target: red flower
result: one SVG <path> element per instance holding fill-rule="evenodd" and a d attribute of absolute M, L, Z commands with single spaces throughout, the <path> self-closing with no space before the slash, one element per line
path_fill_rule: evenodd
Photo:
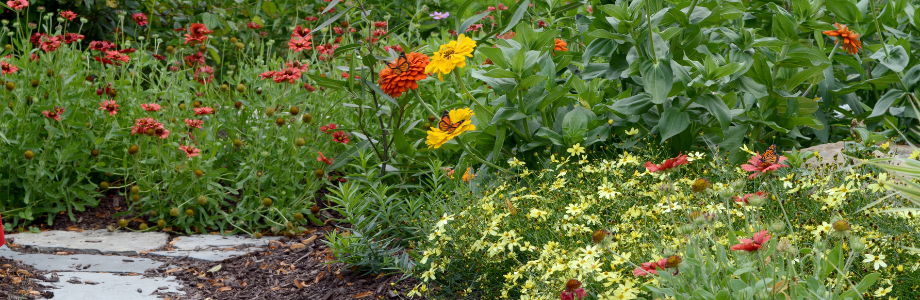
<path fill-rule="evenodd" d="M 153 58 L 157 60 L 164 60 L 166 57 L 162 55 L 154 54 L 152 54 Z"/>
<path fill-rule="evenodd" d="M 29 2 L 25 0 L 11 0 L 6 2 L 7 6 L 15 10 L 21 10 L 29 6 Z"/>
<path fill-rule="evenodd" d="M 312 92 L 313 92 L 317 89 L 308 83 L 304 83 L 304 87 L 307 91 Z"/>
<path fill-rule="evenodd" d="M 153 103 L 149 103 L 151 104 L 141 104 L 141 108 L 146 111 L 159 111 L 161 110 L 161 106 L 159 104 Z"/>
<path fill-rule="evenodd" d="M 296 25 L 291 36 L 292 37 L 299 37 L 309 39 L 313 37 L 311 36 L 310 35 L 311 31 L 310 29 L 305 27 L 301 27 L 300 25 Z"/>
<path fill-rule="evenodd" d="M 330 133 L 326 131 L 332 130 L 335 130 L 337 127 L 337 125 L 333 123 L 329 123 L 329 124 L 320 127 L 321 131 L 325 133 L 330 134 Z"/>
<path fill-rule="evenodd" d="M 61 121 L 61 115 L 65 112 L 64 108 L 60 107 L 55 107 L 53 110 L 49 111 L 42 111 L 42 114 L 48 118 L 53 119 L 57 121 Z"/>
<path fill-rule="evenodd" d="M 323 152 L 318 152 L 319 156 L 318 155 L 317 160 L 321 162 L 325 162 L 327 165 L 331 165 L 333 162 L 327 158 L 321 153 Z"/>
<path fill-rule="evenodd" d="M 170 132 L 169 130 L 165 129 L 164 125 L 154 120 L 153 118 L 147 117 L 148 118 L 135 119 L 135 126 L 133 126 L 131 132 L 132 136 L 139 133 L 153 136 L 157 136 L 161 138 L 161 139 L 165 139 L 169 136 Z"/>
<path fill-rule="evenodd" d="M 538 21 L 538 24 L 537 24 L 539 28 L 544 28 L 548 26 L 547 22 L 543 20 Z"/>
<path fill-rule="evenodd" d="M 2 72 L 2 75 L 14 74 L 15 73 L 19 70 L 18 67 L 15 66 L 6 62 L 7 61 L 0 61 L 0 72 Z"/>
<path fill-rule="evenodd" d="M 380 28 L 383 27 L 387 27 L 387 22 L 385 21 L 376 21 L 378 22 L 374 22 L 374 27 Z"/>
<path fill-rule="evenodd" d="M 203 124 L 203 122 L 202 120 L 194 119 L 196 120 L 188 119 L 184 119 L 185 123 L 191 128 L 196 128 L 201 129 Z"/>
<path fill-rule="evenodd" d="M 30 38 L 30 42 L 36 47 L 40 47 L 41 44 L 40 44 L 42 37 L 48 36 L 47 34 L 43 33 L 34 33 Z"/>
<path fill-rule="evenodd" d="M 203 24 L 199 23 L 193 23 L 188 29 L 189 33 L 185 35 L 185 44 L 189 44 L 193 45 L 206 43 L 209 34 L 213 32 L 212 30 L 208 30 L 207 26 Z"/>
<path fill-rule="evenodd" d="M 203 107 L 199 108 L 194 108 L 195 115 L 203 115 L 212 114 L 214 111 L 214 109 L 210 107 Z"/>
<path fill-rule="evenodd" d="M 761 249 L 762 245 L 766 243 L 771 237 L 768 232 L 768 230 L 764 229 L 754 235 L 753 239 L 741 239 L 739 244 L 733 245 L 730 250 L 739 251 L 743 251 L 752 252 Z"/>
<path fill-rule="evenodd" d="M 127 62 L 131 59 L 128 56 L 118 51 L 110 50 L 105 52 L 106 54 L 106 58 L 111 60 L 114 61 Z M 121 64 L 116 62 L 116 64 L 120 65 Z"/>
<path fill-rule="evenodd" d="M 181 150 L 186 154 L 188 158 L 195 157 L 200 155 L 200 149 L 190 146 L 180 145 L 179 148 Z"/>
<path fill-rule="evenodd" d="M 403 52 L 404 52 L 401 46 L 399 45 L 395 45 L 391 46 L 384 46 L 383 49 L 388 52 L 391 49 L 398 53 Z"/>
<path fill-rule="evenodd" d="M 205 60 L 204 55 L 202 52 L 195 52 L 197 53 L 184 57 L 184 61 L 190 66 L 196 66 L 201 64 L 205 64 Z"/>
<path fill-rule="evenodd" d="M 300 37 L 295 37 L 291 39 L 288 43 L 290 50 L 294 50 L 296 52 L 300 52 L 304 50 L 311 50 L 312 48 L 311 44 L 310 39 L 312 39 L 312 35 L 308 35 L 304 38 Z"/>
<path fill-rule="evenodd" d="M 262 28 L 262 25 L 259 24 L 254 22 L 250 22 L 247 24 L 248 28 L 255 29 L 257 30 Z"/>
<path fill-rule="evenodd" d="M 742 196 L 744 197 L 740 197 L 734 196 L 734 200 L 739 203 L 749 204 L 749 201 L 750 197 L 754 196 L 763 197 L 767 194 L 765 191 L 758 191 L 758 192 L 750 194 L 746 194 Z"/>
<path fill-rule="evenodd" d="M 79 34 L 75 33 L 65 33 L 64 36 L 64 41 L 66 44 L 70 44 L 84 39 L 84 35 Z"/>
<path fill-rule="evenodd" d="M 196 69 L 194 76 L 197 82 L 201 84 L 211 83 L 214 77 L 214 71 L 212 67 L 205 65 L 206 66 L 201 66 Z"/>
<path fill-rule="evenodd" d="M 575 279 L 571 279 L 567 281 L 565 288 L 560 295 L 560 300 L 573 300 L 577 297 L 578 300 L 582 300 L 586 293 L 583 288 L 581 288 L 582 283 Z"/>
<path fill-rule="evenodd" d="M 103 52 L 108 50 L 109 49 L 114 48 L 117 46 L 115 44 L 107 41 L 91 41 L 89 45 L 89 50 L 99 51 Z"/>
<path fill-rule="evenodd" d="M 313 22 L 318 20 L 318 17 L 312 16 L 308 16 L 310 17 L 305 17 L 305 20 L 309 22 Z"/>
<path fill-rule="evenodd" d="M 753 156 L 748 162 L 750 163 L 741 165 L 742 169 L 749 172 L 754 172 L 747 178 L 752 179 L 756 177 L 761 174 L 765 174 L 776 170 L 783 167 L 788 167 L 788 165 L 780 164 L 784 161 L 788 159 L 784 156 L 780 156 L 776 163 L 772 164 L 765 162 L 761 161 L 761 155 L 758 153 Z"/>
<path fill-rule="evenodd" d="M 60 16 L 70 21 L 73 21 L 77 16 L 78 15 L 69 10 L 65 11 L 60 12 Z"/>
<path fill-rule="evenodd" d="M 334 142 L 338 142 L 344 144 L 348 144 L 350 140 L 349 136 L 346 132 L 342 131 L 337 131 L 332 134 L 332 137 Z"/>
<path fill-rule="evenodd" d="M 43 51 L 47 52 L 51 52 L 56 50 L 60 45 L 63 39 L 63 37 L 59 35 L 57 36 L 50 37 L 46 35 L 41 38 L 41 47 Z"/>
<path fill-rule="evenodd" d="M 273 77 L 274 82 L 279 83 L 286 81 L 290 83 L 295 83 L 295 81 L 301 78 L 302 74 L 300 70 L 296 68 L 287 68 L 283 70 L 278 72 L 274 72 L 274 79 Z"/>
<path fill-rule="evenodd" d="M 108 101 L 102 101 L 102 102 L 98 104 L 100 105 L 99 109 L 101 110 L 108 111 L 111 117 L 118 113 L 118 109 L 120 105 L 116 104 L 116 100 L 110 100 Z"/>
<path fill-rule="evenodd" d="M 274 77 L 276 73 L 280 73 L 276 71 L 267 71 L 260 74 L 259 75 L 260 78 L 264 80 L 269 79 Z"/>
<path fill-rule="evenodd" d="M 333 27 L 333 32 L 334 30 L 335 34 L 343 34 L 343 30 L 339 27 Z"/>
<path fill-rule="evenodd" d="M 139 26 L 146 26 L 148 23 L 148 17 L 143 13 L 139 12 L 131 15 L 132 18 L 136 23 Z"/>
<path fill-rule="evenodd" d="M 652 173 L 662 171 L 668 171 L 678 166 L 688 164 L 687 155 L 682 155 L 682 154 L 677 157 L 665 160 L 661 165 L 656 165 L 647 160 L 645 166 L 648 171 Z"/>
<path fill-rule="evenodd" d="M 295 68 L 303 72 L 307 71 L 309 64 L 298 61 L 289 61 L 291 62 L 286 62 L 285 65 L 288 68 Z"/>
<path fill-rule="evenodd" d="M 667 265 L 667 258 L 662 258 L 661 260 L 642 263 L 641 267 L 633 269 L 634 276 L 640 277 L 652 274 L 658 275 L 657 274 L 658 269 L 664 270 Z"/>

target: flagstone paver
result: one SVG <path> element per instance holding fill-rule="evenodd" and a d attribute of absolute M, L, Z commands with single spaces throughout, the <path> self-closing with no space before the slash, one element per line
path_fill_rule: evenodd
<path fill-rule="evenodd" d="M 168 241 L 168 234 L 160 232 L 124 232 L 120 231 L 110 232 L 106 230 L 93 230 L 80 232 L 72 231 L 47 231 L 39 233 L 21 233 L 8 235 L 7 239 L 12 241 L 21 246 L 38 250 L 42 252 L 49 252 L 72 251 L 87 253 L 116 254 L 125 255 L 135 255 L 141 252 L 155 249 L 165 246 Z"/>

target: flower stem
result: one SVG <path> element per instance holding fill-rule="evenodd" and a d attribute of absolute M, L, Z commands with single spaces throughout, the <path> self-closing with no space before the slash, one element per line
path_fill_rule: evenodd
<path fill-rule="evenodd" d="M 463 82 L 459 72 L 453 72 L 454 76 L 454 77 L 465 93 L 474 103 L 486 109 L 491 114 L 495 113 L 490 109 L 490 108 L 482 104 L 474 97 L 471 94 Z"/>
<path fill-rule="evenodd" d="M 475 159 L 480 162 L 503 172 L 507 172 L 507 170 L 489 162 L 484 159 L 476 152 L 469 147 L 466 143 L 462 141 L 459 136 L 456 139 L 458 143 L 462 147 Z"/>
<path fill-rule="evenodd" d="M 890 54 L 886 46 L 885 42 L 878 24 L 877 13 L 877 11 L 875 5 L 874 0 L 870 0 L 868 1 L 871 7 L 873 19 L 874 19 L 874 23 L 876 28 L 876 32 L 879 38 L 879 41 L 886 55 L 886 57 L 890 57 Z"/>
<path fill-rule="evenodd" d="M 652 58 L 657 64 L 658 61 L 657 54 L 656 54 L 654 46 L 653 34 L 651 20 L 650 16 L 651 12 L 650 13 L 651 8 L 649 0 L 646 0 L 646 13 L 648 25 L 649 35 L 649 46 Z M 693 12 L 692 11 L 688 13 L 688 14 Z"/>
<path fill-rule="evenodd" d="M 437 113 L 432 110 L 429 106 L 420 96 L 417 90 L 413 89 L 412 91 L 415 96 L 415 97 L 422 107 L 431 115 L 437 117 L 438 115 Z"/>

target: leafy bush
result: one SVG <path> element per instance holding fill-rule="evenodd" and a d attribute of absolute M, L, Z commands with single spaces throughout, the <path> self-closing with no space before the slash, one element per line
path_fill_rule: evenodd
<path fill-rule="evenodd" d="M 533 171 L 526 165 L 515 167 L 516 177 L 490 185 L 483 193 L 456 200 L 439 221 L 432 220 L 417 274 L 427 283 L 415 291 L 428 290 L 432 297 L 461 297 L 540 299 L 557 298 L 571 278 L 580 281 L 589 299 L 650 299 L 667 297 L 677 299 L 754 299 L 785 295 L 793 299 L 813 299 L 817 294 L 855 300 L 866 295 L 912 298 L 916 296 L 917 255 L 901 251 L 901 245 L 916 243 L 917 217 L 897 208 L 907 203 L 899 196 L 879 198 L 890 193 L 889 182 L 871 168 L 861 167 L 845 172 L 825 172 L 833 169 L 783 168 L 763 174 L 746 171 L 736 165 L 724 164 L 723 158 L 708 159 L 701 153 L 689 153 L 679 171 L 648 172 L 640 157 L 625 152 L 616 159 L 589 161 L 581 157 L 584 149 L 572 148 L 568 155 L 555 156 Z M 877 214 L 856 213 L 859 208 L 877 199 L 890 210 Z M 636 276 L 655 270 L 657 275 Z"/>

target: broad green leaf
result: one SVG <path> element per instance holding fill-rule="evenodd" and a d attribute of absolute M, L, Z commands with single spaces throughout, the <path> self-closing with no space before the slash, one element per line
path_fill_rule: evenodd
<path fill-rule="evenodd" d="M 607 106 L 612 110 L 627 116 L 632 115 L 640 115 L 646 113 L 652 106 L 654 104 L 651 100 L 651 96 L 647 93 L 643 93 L 623 99 L 617 100 L 611 105 Z"/>
<path fill-rule="evenodd" d="M 645 91 L 651 95 L 652 102 L 656 104 L 661 104 L 665 102 L 672 87 L 672 74 L 669 62 L 665 61 L 649 61 L 647 60 L 640 63 L 640 73 L 642 77 Z"/>
<path fill-rule="evenodd" d="M 519 112 L 518 108 L 512 107 L 502 107 L 497 110 L 490 123 L 494 125 L 502 121 L 511 121 L 523 119 L 527 117 L 527 116 Z"/>
<path fill-rule="evenodd" d="M 565 139 L 571 144 L 580 142 L 584 139 L 584 135 L 587 131 L 587 125 L 590 120 L 595 118 L 596 116 L 593 112 L 579 105 L 567 113 L 564 117 L 562 123 L 562 127 Z"/>
<path fill-rule="evenodd" d="M 504 69 L 510 68 L 501 49 L 497 48 L 487 47 L 481 47 L 476 51 L 485 55 L 489 59 L 496 65 Z"/>
<path fill-rule="evenodd" d="M 553 131 L 546 127 L 541 127 L 536 131 L 535 136 L 545 138 L 551 141 L 554 145 L 559 146 L 564 146 L 563 139 L 562 135 Z"/>
<path fill-rule="evenodd" d="M 881 49 L 869 57 L 876 60 L 898 74 L 906 68 L 910 60 L 910 58 L 906 50 L 900 45 L 885 45 L 889 52 L 886 54 L 885 50 Z"/>
<path fill-rule="evenodd" d="M 679 109 L 675 107 L 670 107 L 665 110 L 660 119 L 658 125 L 658 129 L 662 137 L 662 142 L 666 141 L 667 139 L 680 133 L 687 129 L 690 123 L 690 118 L 688 113 L 679 111 Z"/>
<path fill-rule="evenodd" d="M 526 0 L 521 2 L 507 25 L 503 31 L 499 32 L 502 34 L 514 28 L 521 19 L 526 11 L 529 7 L 530 1 Z"/>
<path fill-rule="evenodd" d="M 786 16 L 782 14 L 774 14 L 773 19 L 773 32 L 777 39 L 788 42 L 794 42 L 798 40 L 797 29 L 793 21 Z"/>
<path fill-rule="evenodd" d="M 716 119 L 719 122 L 720 126 L 723 130 L 728 128 L 731 123 L 732 119 L 729 108 L 723 100 L 711 94 L 704 94 L 697 97 L 696 103 L 700 104 L 706 108 Z"/>
<path fill-rule="evenodd" d="M 891 89 L 877 101 L 875 106 L 870 114 L 869 118 L 880 116 L 886 113 L 891 105 L 896 101 L 902 98 L 906 93 L 898 89 Z"/>
<path fill-rule="evenodd" d="M 843 21 L 849 24 L 859 23 L 862 19 L 862 14 L 857 7 L 855 3 L 851 0 L 828 0 L 825 2 L 828 10 L 829 10 L 835 15 Z"/>

